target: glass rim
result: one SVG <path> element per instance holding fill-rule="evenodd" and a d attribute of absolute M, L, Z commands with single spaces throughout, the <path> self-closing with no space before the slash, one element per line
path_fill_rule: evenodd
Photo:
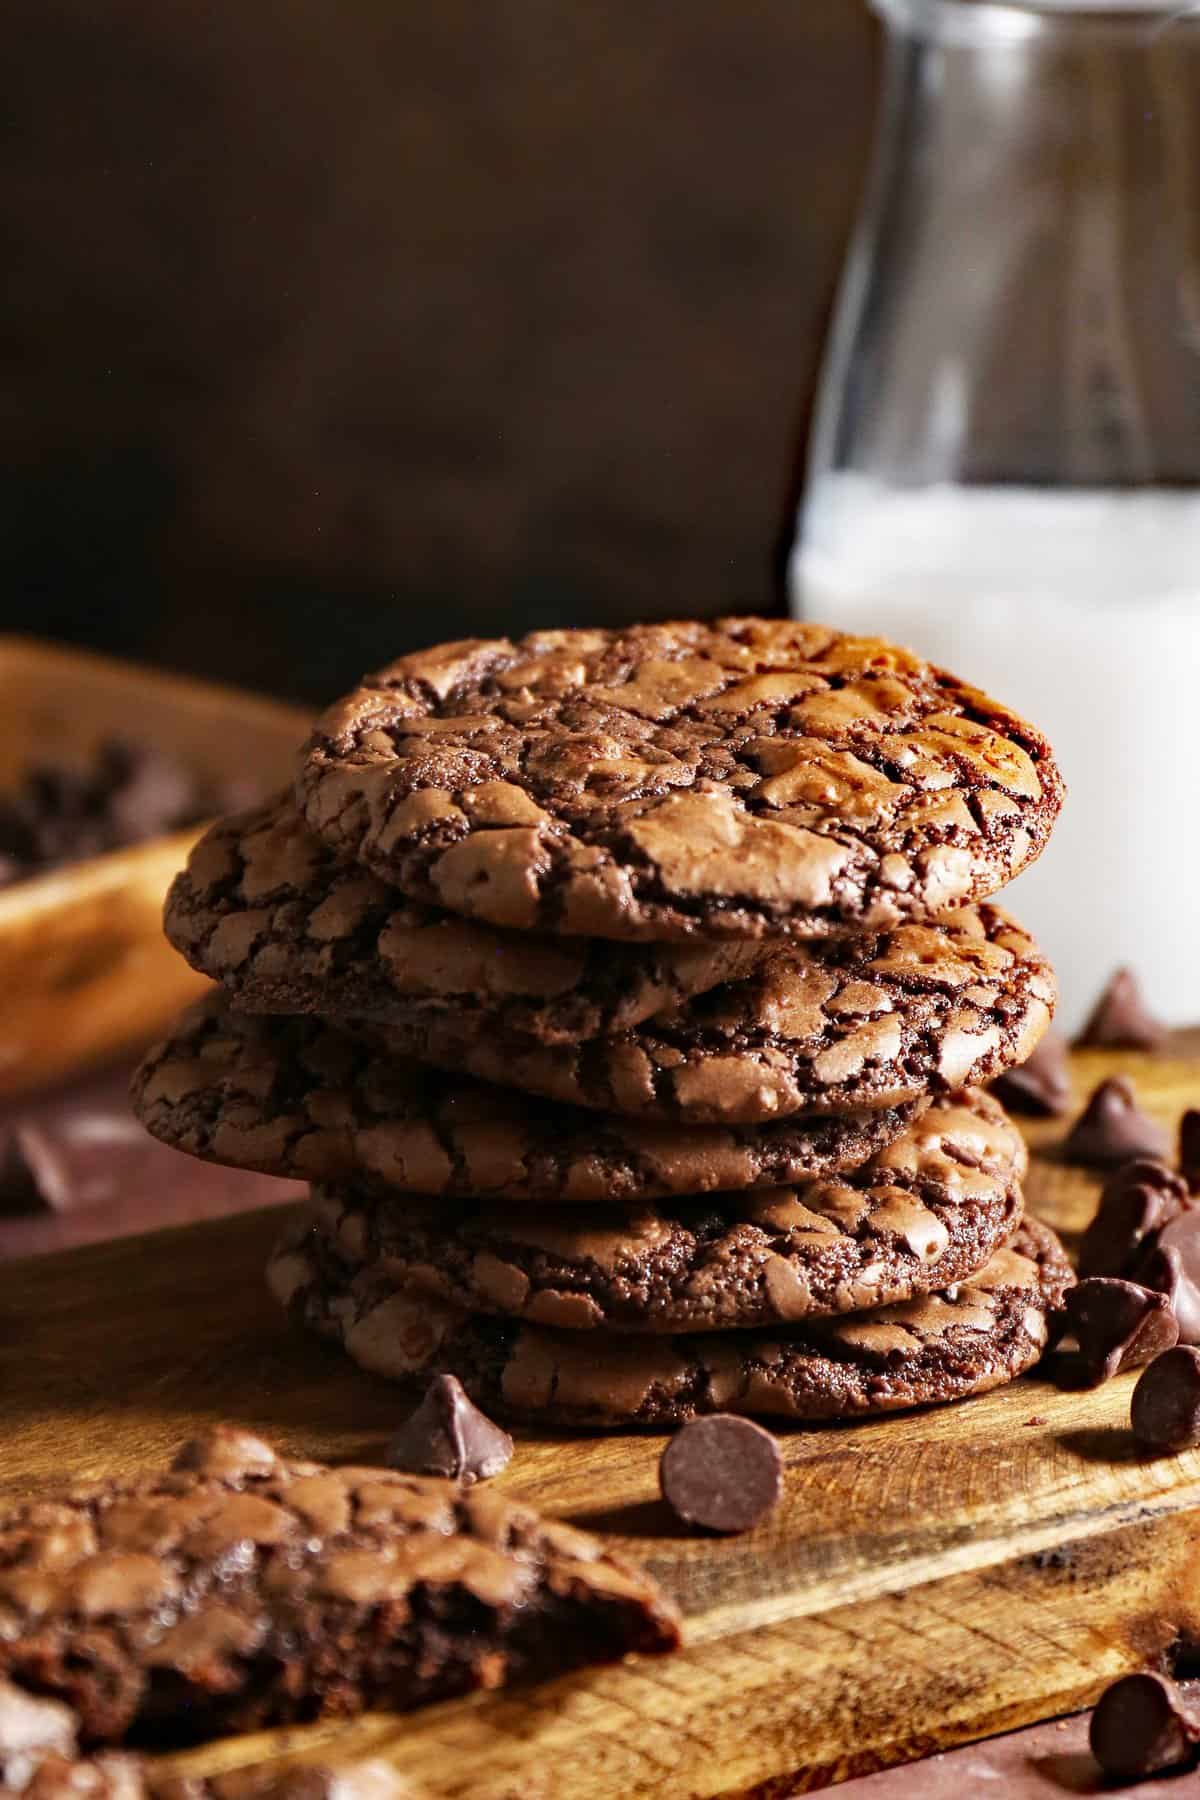
<path fill-rule="evenodd" d="M 872 9 L 892 25 L 915 27 L 959 27 L 980 32 L 994 26 L 1002 35 L 1023 36 L 1060 24 L 1157 33 L 1179 25 L 1200 25 L 1200 0 L 869 0 Z"/>

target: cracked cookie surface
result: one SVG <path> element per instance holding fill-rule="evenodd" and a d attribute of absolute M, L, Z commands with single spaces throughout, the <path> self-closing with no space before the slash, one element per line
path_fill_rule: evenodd
<path fill-rule="evenodd" d="M 822 937 L 918 919 L 994 893 L 1040 853 L 1062 802 L 1062 781 L 1045 738 L 1006 707 L 899 647 L 805 622 L 742 618 L 601 630 L 536 632 L 521 640 L 466 640 L 406 656 L 371 676 L 320 719 L 301 757 L 297 793 L 311 827 L 343 858 L 360 861 L 416 898 L 504 927 L 613 938 Z"/>
<path fill-rule="evenodd" d="M 381 1269 L 396 1282 L 470 1311 L 513 1317 L 559 1330 L 653 1332 L 699 1331 L 786 1323 L 908 1299 L 968 1278 L 1017 1230 L 1023 1211 L 1021 1180 L 1028 1162 L 1024 1141 L 995 1101 L 977 1090 L 937 1106 L 861 1168 L 837 1178 L 732 1195 L 659 1202 L 629 1214 L 607 1206 L 561 1210 L 373 1195 L 353 1188 L 317 1188 L 308 1217 L 348 1270 Z"/>
<path fill-rule="evenodd" d="M 746 941 L 681 944 L 629 944 L 504 931 L 407 898 L 362 867 L 342 865 L 305 824 L 288 793 L 216 823 L 197 844 L 167 897 L 164 920 L 167 937 L 197 970 L 224 985 L 248 1011 L 350 1015 L 370 1009 L 376 1018 L 415 1028 L 439 1020 L 464 1034 L 504 1032 L 525 1043 L 571 1044 L 619 1031 L 718 984 L 742 978 L 764 959 L 765 948 Z"/>
<path fill-rule="evenodd" d="M 454 1373 L 479 1405 L 510 1420 L 571 1427 L 670 1426 L 709 1411 L 813 1420 L 860 1416 L 964 1398 L 1008 1382 L 1040 1360 L 1048 1338 L 1047 1318 L 1075 1279 L 1061 1245 L 1049 1227 L 1027 1219 L 1011 1242 L 958 1287 L 891 1306 L 773 1329 L 652 1338 L 559 1331 L 471 1314 L 399 1288 L 385 1268 L 350 1269 L 319 1234 L 295 1228 L 284 1236 L 271 1261 L 267 1277 L 274 1295 L 306 1327 L 341 1344 L 362 1368 L 407 1383 L 435 1370 Z"/>
<path fill-rule="evenodd" d="M 634 1203 L 657 1195 L 722 1191 L 780 1184 L 856 1166 L 893 1139 L 932 1102 L 928 1095 L 898 1107 L 787 1119 L 763 1126 L 701 1127 L 613 1117 L 524 1096 L 380 1051 L 377 1046 L 313 1019 L 240 1015 L 219 992 L 188 1008 L 171 1033 L 150 1050 L 132 1081 L 134 1111 L 155 1137 L 204 1160 L 313 1181 L 354 1181 L 421 1194 L 490 1197 L 499 1203 L 527 1201 Z"/>
<path fill-rule="evenodd" d="M 169 1470 L 75 1488 L 0 1512 L 0 1679 L 72 1707 L 85 1745 L 203 1740 L 207 1736 L 358 1712 L 376 1703 L 394 1710 L 637 1651 L 667 1651 L 679 1641 L 675 1612 L 651 1580 L 596 1540 L 492 1493 L 376 1468 L 339 1468 L 283 1458 L 250 1433 L 227 1426 L 185 1447 Z"/>
<path fill-rule="evenodd" d="M 370 1026 L 391 1049 L 507 1086 L 620 1115 L 714 1124 L 749 1124 L 803 1114 L 901 1105 L 931 1092 L 940 1096 L 992 1078 L 1026 1060 L 1049 1025 L 1057 990 L 1049 964 L 1029 935 L 998 908 L 986 903 L 946 915 L 931 925 L 910 925 L 844 942 L 777 949 L 744 980 L 711 990 L 620 1034 L 553 1050 L 500 1030 L 475 1030 L 460 1017 L 428 1014 L 401 1023 L 369 1009 Z"/>

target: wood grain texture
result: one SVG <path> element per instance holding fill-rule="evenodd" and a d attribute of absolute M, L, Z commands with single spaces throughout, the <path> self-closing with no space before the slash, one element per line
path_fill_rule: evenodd
<path fill-rule="evenodd" d="M 660 1436 L 521 1437 L 503 1489 L 613 1539 L 646 1563 L 683 1605 L 686 1645 L 677 1658 L 566 1678 L 531 1692 L 469 1699 L 402 1720 L 383 1718 L 227 1741 L 171 1760 L 195 1773 L 283 1758 L 390 1756 L 427 1795 L 592 1800 L 610 1796 L 786 1795 L 1087 1703 L 1118 1671 L 1165 1655 L 1179 1639 L 1200 1639 L 1200 1454 L 1149 1459 L 1128 1434 L 1129 1375 L 1092 1394 L 1062 1394 L 1036 1376 L 966 1404 L 873 1423 L 781 1433 L 787 1476 L 784 1501 L 770 1522 L 746 1537 L 718 1542 L 681 1535 L 656 1497 Z M 377 1457 L 403 1406 L 395 1390 L 361 1373 L 325 1347 L 296 1337 L 264 1296 L 260 1269 L 280 1219 L 258 1214 L 14 1265 L 0 1272 L 0 1496 L 162 1460 L 197 1426 L 230 1416 L 265 1431 L 291 1450 L 335 1459 Z M 1171 1059 L 1079 1055 L 1075 1071 L 1080 1092 L 1117 1065 L 1132 1070 L 1147 1107 L 1169 1122 L 1200 1093 L 1200 1039 L 1189 1037 Z M 1030 1132 L 1041 1147 L 1030 1182 L 1034 1204 L 1071 1238 L 1089 1218 L 1098 1183 L 1054 1160 L 1059 1123 Z"/>

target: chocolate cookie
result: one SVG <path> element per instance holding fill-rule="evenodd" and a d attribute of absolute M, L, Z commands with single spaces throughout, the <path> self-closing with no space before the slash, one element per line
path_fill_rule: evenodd
<path fill-rule="evenodd" d="M 228 1428 L 184 1448 L 170 1470 L 27 1502 L 0 1516 L 0 1677 L 73 1707 L 85 1745 L 181 1741 L 359 1711 L 376 1703 L 397 1711 L 519 1677 L 672 1648 L 679 1639 L 674 1611 L 648 1577 L 586 1536 L 491 1494 L 375 1468 L 341 1468 L 284 1459 L 248 1433 Z"/>
<path fill-rule="evenodd" d="M 1007 1382 L 1038 1361 L 1048 1338 L 1047 1318 L 1074 1279 L 1061 1245 L 1049 1229 L 1032 1220 L 975 1275 L 957 1287 L 899 1304 L 788 1328 L 650 1339 L 554 1331 L 465 1313 L 417 1292 L 401 1290 L 385 1269 L 370 1267 L 355 1276 L 317 1233 L 283 1241 L 270 1264 L 269 1281 L 274 1295 L 311 1329 L 342 1343 L 354 1360 L 375 1374 L 406 1382 L 435 1370 L 455 1373 L 479 1404 L 510 1419 L 565 1426 L 671 1425 L 702 1413 L 721 1412 L 809 1419 L 850 1417 L 957 1399 Z"/>
<path fill-rule="evenodd" d="M 570 1044 L 624 1029 L 718 983 L 738 980 L 762 961 L 766 949 L 748 942 L 626 945 L 501 931 L 410 900 L 360 867 L 344 867 L 306 827 L 289 794 L 218 822 L 198 843 L 168 895 L 164 924 L 170 941 L 198 971 L 225 985 L 248 1011 L 353 1015 L 370 1009 L 377 1018 L 423 1029 L 423 1021 L 439 1017 L 466 1037 L 503 1031 L 525 1043 Z"/>
<path fill-rule="evenodd" d="M 187 1010 L 170 1036 L 151 1050 L 133 1079 L 134 1110 L 154 1136 L 199 1158 L 271 1174 L 321 1181 L 361 1180 L 372 1186 L 436 1195 L 495 1197 L 496 1201 L 635 1202 L 657 1195 L 708 1192 L 780 1184 L 856 1166 L 899 1135 L 929 1105 L 929 1095 L 896 1108 L 806 1117 L 759 1127 L 699 1127 L 619 1119 L 535 1100 L 393 1056 L 311 1018 L 255 1018 L 235 1013 L 224 996 L 214 995 Z"/>
<path fill-rule="evenodd" d="M 1062 801 L 1062 780 L 1042 735 L 1004 707 L 903 649 L 803 622 L 736 618 L 602 630 L 536 632 L 521 640 L 465 640 L 404 657 L 375 674 L 322 717 L 302 755 L 298 791 L 309 822 L 340 856 L 359 860 L 413 896 L 504 927 L 616 938 L 813 937 L 889 926 L 996 892 L 1041 851 Z"/>
<path fill-rule="evenodd" d="M 989 1096 L 970 1090 L 957 1104 L 940 1104 L 863 1167 L 837 1179 L 712 1198 L 670 1201 L 629 1215 L 608 1207 L 555 1210 L 372 1195 L 352 1189 L 317 1189 L 309 1218 L 349 1269 L 385 1268 L 388 1278 L 472 1311 L 511 1316 L 554 1328 L 670 1332 L 764 1325 L 862 1309 L 934 1291 L 971 1276 L 1016 1230 L 1023 1210 L 1020 1182 L 1027 1160 L 1023 1139 Z"/>
<path fill-rule="evenodd" d="M 1048 1025 L 1057 992 L 1050 967 L 1030 936 L 997 908 L 986 904 L 947 915 L 932 926 L 911 925 L 833 945 L 779 949 L 749 978 L 708 992 L 627 1032 L 573 1047 L 549 1049 L 500 1031 L 481 1031 L 461 1017 L 428 1015 L 380 1030 L 389 1047 L 448 1068 L 559 1100 L 628 1116 L 673 1119 L 705 1124 L 748 1124 L 806 1113 L 897 1106 L 931 1092 L 944 1095 L 998 1074 L 1028 1057 Z"/>

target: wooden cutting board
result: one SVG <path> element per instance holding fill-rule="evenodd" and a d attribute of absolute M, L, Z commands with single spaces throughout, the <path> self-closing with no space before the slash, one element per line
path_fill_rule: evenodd
<path fill-rule="evenodd" d="M 1091 1394 L 1061 1394 L 1037 1377 L 968 1403 L 856 1426 L 785 1431 L 786 1498 L 770 1522 L 746 1537 L 718 1542 L 681 1535 L 656 1496 L 661 1437 L 522 1437 L 502 1488 L 617 1542 L 656 1573 L 686 1613 L 686 1647 L 675 1657 L 571 1676 L 529 1692 L 472 1698 L 418 1714 L 234 1739 L 171 1760 L 171 1767 L 202 1774 L 262 1761 L 392 1758 L 423 1795 L 491 1800 L 629 1800 L 636 1796 L 787 1795 L 1089 1703 L 1113 1676 L 1200 1634 L 1200 1454 L 1152 1459 L 1137 1452 L 1127 1427 L 1132 1375 Z M 375 1459 L 402 1410 L 396 1391 L 288 1328 L 263 1291 L 262 1266 L 281 1222 L 278 1211 L 157 1234 L 0 1268 L 0 1497 L 162 1461 L 199 1426 L 229 1418 L 262 1430 L 290 1451 L 331 1459 Z M 1147 1107 L 1173 1126 L 1183 1106 L 1200 1100 L 1200 1034 L 1189 1035 L 1170 1058 L 1078 1056 L 1078 1093 L 1119 1065 L 1131 1070 Z M 1052 1152 L 1035 1157 L 1031 1203 L 1070 1236 L 1089 1218 L 1098 1184 L 1055 1160 Z M 1050 1147 L 1062 1129 L 1050 1123 L 1030 1135 Z"/>

